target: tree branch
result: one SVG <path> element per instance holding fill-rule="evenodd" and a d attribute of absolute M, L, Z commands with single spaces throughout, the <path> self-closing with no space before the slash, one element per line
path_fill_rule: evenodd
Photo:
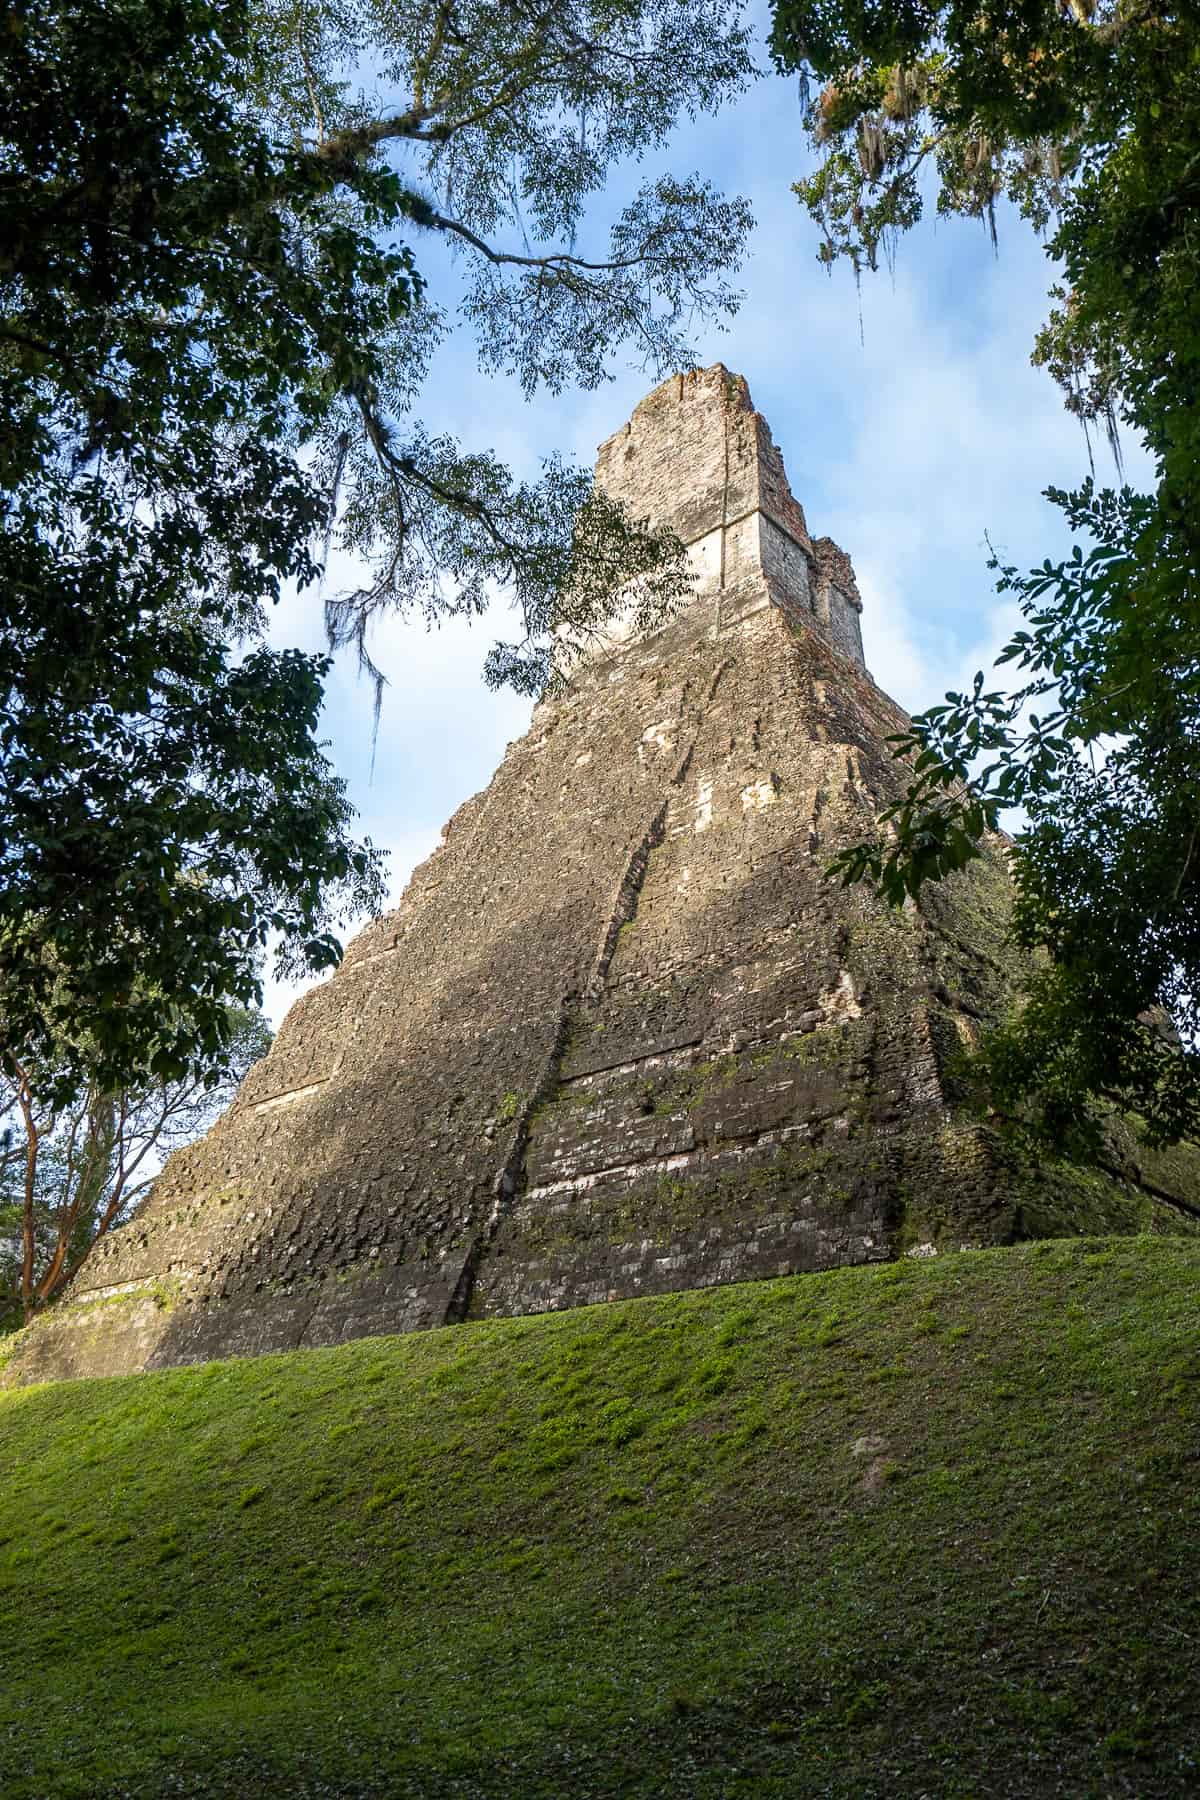
<path fill-rule="evenodd" d="M 459 236 L 494 264 L 526 267 L 551 271 L 570 268 L 599 273 L 610 273 L 638 266 L 645 261 L 644 257 L 634 257 L 605 262 L 593 262 L 565 253 L 554 253 L 543 256 L 525 256 L 497 250 L 460 222 L 430 211 L 422 221 L 430 227 Z"/>

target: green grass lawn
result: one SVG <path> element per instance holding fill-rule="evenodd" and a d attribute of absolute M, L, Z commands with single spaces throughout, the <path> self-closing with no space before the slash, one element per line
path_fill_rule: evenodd
<path fill-rule="evenodd" d="M 1200 1244 L 1147 1238 L 1046 1243 L 662 1298 L 120 1380 L 68 1384 L 0 1394 L 0 1790 L 5 1800 L 111 1796 L 848 1796 L 1191 1795 L 1200 1790 L 1200 1332 Z"/>

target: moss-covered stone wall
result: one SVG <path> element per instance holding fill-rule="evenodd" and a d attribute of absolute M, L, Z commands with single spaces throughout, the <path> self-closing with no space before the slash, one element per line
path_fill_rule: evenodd
<path fill-rule="evenodd" d="M 906 719 L 868 676 L 843 621 L 858 603 L 848 559 L 825 539 L 814 552 L 776 451 L 741 382 L 720 369 L 664 385 L 602 451 L 601 474 L 678 522 L 725 533 L 732 504 L 757 505 L 807 560 L 787 592 L 746 546 L 716 559 L 691 605 L 660 633 L 594 658 L 509 750 L 489 787 L 461 808 L 398 907 L 358 936 L 336 976 L 302 998 L 225 1116 L 202 1142 L 173 1157 L 137 1217 L 96 1252 L 68 1296 L 22 1339 L 8 1379 L 109 1372 L 310 1344 L 1008 1239 L 1046 1229 L 1136 1229 L 1150 1222 L 1150 1203 L 1132 1184 L 1054 1171 L 1032 1189 L 955 1100 L 953 1057 L 1009 1005 L 1018 971 L 1005 937 L 1009 897 L 1002 844 L 915 909 L 893 914 L 868 892 L 840 890 L 822 872 L 839 847 L 866 832 L 900 781 L 885 741 Z M 653 499 L 692 468 L 694 487 L 667 507 Z M 819 604 L 824 585 L 841 596 L 843 627 Z"/>

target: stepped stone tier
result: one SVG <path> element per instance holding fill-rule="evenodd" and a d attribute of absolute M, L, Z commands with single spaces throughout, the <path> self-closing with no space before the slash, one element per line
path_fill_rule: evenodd
<path fill-rule="evenodd" d="M 1013 954 L 1004 941 L 1010 894 L 999 840 L 982 863 L 901 913 L 822 877 L 835 850 L 866 832 L 901 780 L 884 740 L 907 721 L 863 667 L 859 595 L 848 557 L 827 538 L 813 539 L 746 383 L 719 366 L 666 381 L 599 450 L 598 480 L 637 514 L 672 526 L 691 549 L 696 597 L 657 634 L 603 647 L 509 749 L 489 788 L 462 806 L 397 907 L 354 940 L 336 977 L 303 996 L 229 1110 L 204 1140 L 173 1157 L 133 1220 L 94 1253 L 65 1299 L 24 1335 L 7 1379 L 104 1373 L 307 1345 L 1008 1239 L 1042 1229 L 1130 1228 L 1148 1217 L 1144 1196 L 1046 1174 L 1025 1192 L 987 1133 L 955 1106 L 951 1061 L 1010 1000 Z"/>

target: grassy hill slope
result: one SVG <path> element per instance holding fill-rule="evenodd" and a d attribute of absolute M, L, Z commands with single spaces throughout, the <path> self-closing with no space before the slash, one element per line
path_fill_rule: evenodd
<path fill-rule="evenodd" d="M 1200 1246 L 1179 1239 L 1123 1239 L 1028 1246 L 697 1293 L 121 1380 L 0 1394 L 0 1789 L 8 1800 L 76 1796 L 651 1796 L 1186 1795 L 1200 1787 L 1200 1333 Z"/>

